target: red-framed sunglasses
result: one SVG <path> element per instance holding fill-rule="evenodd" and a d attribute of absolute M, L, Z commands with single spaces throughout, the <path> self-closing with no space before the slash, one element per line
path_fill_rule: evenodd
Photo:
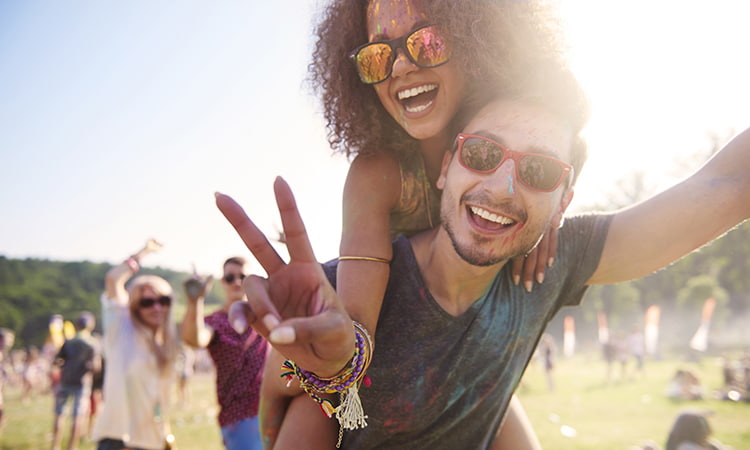
<path fill-rule="evenodd" d="M 515 163 L 517 181 L 526 187 L 535 191 L 546 192 L 554 191 L 574 170 L 572 166 L 557 159 L 549 156 L 538 154 L 513 151 L 505 147 L 501 144 L 487 137 L 460 133 L 456 140 L 459 163 L 468 170 L 484 174 L 493 172 L 507 160 L 512 159 Z"/>
<path fill-rule="evenodd" d="M 391 75 L 398 48 L 404 49 L 409 60 L 417 66 L 423 68 L 434 68 L 449 61 L 451 54 L 451 50 L 435 25 L 425 25 L 414 30 L 403 36 L 393 39 L 366 43 L 358 47 L 350 53 L 349 57 L 354 63 L 362 82 L 366 84 L 376 84 L 386 80 Z"/>

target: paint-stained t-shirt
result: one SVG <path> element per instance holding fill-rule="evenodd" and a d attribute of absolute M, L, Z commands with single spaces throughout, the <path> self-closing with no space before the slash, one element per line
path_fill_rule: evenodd
<path fill-rule="evenodd" d="M 368 374 L 372 382 L 371 386 L 359 389 L 368 424 L 365 428 L 344 432 L 343 449 L 487 449 L 496 435 L 510 400 L 548 322 L 563 305 L 578 305 L 586 289 L 585 284 L 598 265 L 611 216 L 585 215 L 566 219 L 560 233 L 555 265 L 547 270 L 544 282 L 529 293 L 520 285 L 513 285 L 509 263 L 501 269 L 485 296 L 479 299 L 464 313 L 455 317 L 443 310 L 430 294 L 420 273 L 409 241 L 405 237 L 394 240 L 391 273 L 375 336 L 376 348 Z M 325 265 L 327 275 L 335 283 L 335 260 Z"/>

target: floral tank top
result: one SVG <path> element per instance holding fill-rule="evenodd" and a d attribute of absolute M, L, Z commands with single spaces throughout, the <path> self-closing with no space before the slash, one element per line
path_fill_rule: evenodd
<path fill-rule="evenodd" d="M 439 223 L 440 201 L 440 191 L 434 187 L 427 177 L 423 159 L 419 152 L 415 152 L 414 155 L 401 159 L 399 163 L 401 180 L 401 193 L 399 203 L 395 209 L 391 211 L 390 220 L 392 237 L 404 236 L 409 237 L 420 231 L 432 228 Z"/>

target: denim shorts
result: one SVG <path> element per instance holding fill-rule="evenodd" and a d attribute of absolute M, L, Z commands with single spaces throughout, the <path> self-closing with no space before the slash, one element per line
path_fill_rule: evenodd
<path fill-rule="evenodd" d="M 228 450 L 263 450 L 262 442 L 259 430 L 258 418 L 256 417 L 244 419 L 240 421 L 221 427 L 221 432 L 225 448 Z"/>
<path fill-rule="evenodd" d="M 74 386 L 61 384 L 56 387 L 55 398 L 55 414 L 59 416 L 62 414 L 66 403 L 69 398 L 73 397 L 72 416 L 76 417 L 88 413 L 90 390 L 81 386 Z"/>

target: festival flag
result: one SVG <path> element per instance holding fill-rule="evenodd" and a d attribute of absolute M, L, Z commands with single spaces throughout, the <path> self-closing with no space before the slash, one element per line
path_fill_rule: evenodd
<path fill-rule="evenodd" d="M 568 357 L 573 355 L 575 350 L 575 327 L 574 318 L 571 316 L 566 316 L 564 319 L 563 354 Z"/>
<path fill-rule="evenodd" d="M 645 317 L 644 335 L 645 341 L 645 349 L 647 354 L 652 356 L 657 354 L 657 350 L 659 333 L 660 311 L 660 307 L 657 305 L 652 305 L 646 310 Z"/>
<path fill-rule="evenodd" d="M 715 306 L 715 298 L 708 298 L 704 303 L 702 310 L 701 323 L 699 327 L 690 342 L 690 347 L 696 351 L 705 352 L 708 346 L 708 335 L 710 327 L 710 323 Z"/>
<path fill-rule="evenodd" d="M 609 332 L 606 315 L 604 312 L 601 311 L 597 313 L 598 325 L 598 340 L 601 345 L 607 344 L 609 341 Z"/>

